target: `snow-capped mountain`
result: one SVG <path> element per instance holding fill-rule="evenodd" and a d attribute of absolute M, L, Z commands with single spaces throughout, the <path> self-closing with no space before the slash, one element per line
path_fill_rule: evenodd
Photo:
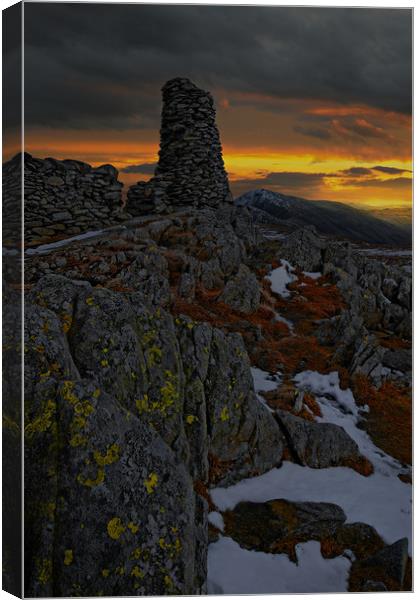
<path fill-rule="evenodd" d="M 286 195 L 263 189 L 258 189 L 247 192 L 235 200 L 237 206 L 250 208 L 256 221 L 265 224 L 276 224 L 292 229 L 307 225 L 314 225 L 320 233 L 372 243 L 385 244 L 408 245 L 412 242 L 410 233 L 403 228 L 380 219 L 368 213 L 339 202 L 323 201 L 313 201 Z"/>

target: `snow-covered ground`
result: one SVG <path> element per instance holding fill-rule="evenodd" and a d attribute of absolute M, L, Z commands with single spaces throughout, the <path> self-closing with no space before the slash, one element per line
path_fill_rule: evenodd
<path fill-rule="evenodd" d="M 289 320 L 282 316 L 277 313 L 275 313 L 275 320 L 279 322 L 281 322 L 287 325 L 288 328 L 291 335 L 294 335 L 294 324 Z"/>
<path fill-rule="evenodd" d="M 271 283 L 271 287 L 272 291 L 280 295 L 281 297 L 286 298 L 290 296 L 290 292 L 287 288 L 287 285 L 291 283 L 297 279 L 297 277 L 294 273 L 294 269 L 287 260 L 281 259 L 281 266 L 271 271 L 266 277 Z"/>
<path fill-rule="evenodd" d="M 367 255 L 383 256 L 406 257 L 412 256 L 412 251 L 410 250 L 383 249 L 378 248 L 356 248 L 356 252 L 358 252 Z"/>
<path fill-rule="evenodd" d="M 266 392 L 275 390 L 280 384 L 282 380 L 282 376 L 278 373 L 273 375 L 260 369 L 256 367 L 252 367 L 251 372 L 253 379 L 255 391 L 258 399 L 270 412 L 272 412 L 265 399 L 259 392 Z"/>
<path fill-rule="evenodd" d="M 332 559 L 324 559 L 320 552 L 320 543 L 315 541 L 296 545 L 298 565 L 289 560 L 285 554 L 269 554 L 242 549 L 232 538 L 222 537 L 216 543 L 210 544 L 208 559 L 208 594 L 235 594 L 310 593 L 343 592 L 347 590 L 347 582 L 351 561 L 343 556 Z"/>
<path fill-rule="evenodd" d="M 411 485 L 401 482 L 397 475 L 404 470 L 399 462 L 376 447 L 366 432 L 356 426 L 362 415 L 362 409 L 357 407 L 351 391 L 340 389 L 337 371 L 324 375 L 311 371 L 304 371 L 294 378 L 297 388 L 312 391 L 321 407 L 322 415 L 316 421 L 334 423 L 343 427 L 359 446 L 361 453 L 369 459 L 374 467 L 374 473 L 370 477 L 365 477 L 346 467 L 314 469 L 289 462 L 258 477 L 244 480 L 228 488 L 218 488 L 211 491 L 211 496 L 219 511 L 231 510 L 241 501 L 263 502 L 281 498 L 293 501 L 331 502 L 341 506 L 347 517 L 347 522 L 363 522 L 375 527 L 386 543 L 392 543 L 403 537 L 408 537 L 411 553 L 412 515 L 412 502 Z M 223 591 L 217 593 L 265 593 L 345 591 L 350 562 L 345 556 L 332 560 L 323 559 L 315 541 L 300 545 L 300 559 L 297 566 L 290 562 L 285 555 L 273 555 L 243 550 L 232 539 L 222 538 L 210 547 L 208 566 L 208 577 L 211 589 Z M 274 383 L 264 371 L 253 369 L 255 382 L 258 390 L 273 389 Z"/>
<path fill-rule="evenodd" d="M 44 254 L 56 249 L 63 247 L 77 241 L 85 240 L 90 238 L 97 237 L 108 231 L 113 231 L 111 230 L 116 228 L 115 227 L 93 231 L 89 231 L 75 236 L 66 238 L 58 241 L 46 244 L 40 245 L 34 248 L 30 248 L 25 251 L 25 255 L 31 255 Z M 121 228 L 121 225 L 116 227 Z"/>
<path fill-rule="evenodd" d="M 320 272 L 311 272 L 303 271 L 303 273 L 305 276 L 315 280 L 321 277 L 322 275 L 322 273 Z"/>

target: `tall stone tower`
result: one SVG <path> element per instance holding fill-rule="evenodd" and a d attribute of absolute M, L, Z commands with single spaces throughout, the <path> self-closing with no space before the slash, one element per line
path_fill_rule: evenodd
<path fill-rule="evenodd" d="M 169 81 L 163 87 L 163 102 L 159 158 L 154 177 L 147 182 L 139 182 L 130 188 L 127 195 L 127 211 L 133 215 L 146 214 L 152 212 L 165 212 L 190 207 L 209 207 L 216 208 L 221 205 L 232 201 L 227 175 L 225 171 L 219 134 L 216 124 L 214 103 L 211 94 L 198 88 L 186 78 L 177 78 Z"/>

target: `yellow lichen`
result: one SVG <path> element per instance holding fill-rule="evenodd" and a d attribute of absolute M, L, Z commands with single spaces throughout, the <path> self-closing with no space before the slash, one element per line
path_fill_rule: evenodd
<path fill-rule="evenodd" d="M 67 380 L 63 382 L 61 393 L 62 392 L 63 399 L 73 405 L 77 403 L 78 403 L 79 399 L 78 398 L 73 392 L 74 386 L 74 382 L 70 380 Z"/>
<path fill-rule="evenodd" d="M 103 569 L 102 571 L 102 575 L 105 579 L 106 578 L 109 576 L 110 572 L 110 570 L 108 569 Z"/>
<path fill-rule="evenodd" d="M 85 446 L 87 443 L 87 438 L 83 436 L 79 433 L 76 433 L 70 440 L 70 446 L 75 447 Z"/>
<path fill-rule="evenodd" d="M 147 363 L 149 367 L 153 367 L 156 363 L 160 363 L 162 355 L 162 351 L 158 346 L 154 345 L 153 346 L 147 349 Z"/>
<path fill-rule="evenodd" d="M 199 419 L 196 416 L 192 415 L 187 415 L 186 420 L 187 424 L 191 425 L 192 424 Z"/>
<path fill-rule="evenodd" d="M 125 568 L 122 566 L 120 566 L 115 569 L 115 573 L 118 575 L 122 575 L 121 576 L 125 574 Z"/>
<path fill-rule="evenodd" d="M 224 406 L 221 412 L 220 417 L 221 421 L 225 422 L 225 421 L 229 420 L 229 414 L 227 406 Z"/>
<path fill-rule="evenodd" d="M 140 559 L 142 554 L 142 550 L 140 547 L 136 547 L 131 554 L 131 558 L 136 559 Z"/>
<path fill-rule="evenodd" d="M 101 392 L 102 391 L 98 388 L 93 392 L 92 396 L 96 399 L 100 396 Z"/>
<path fill-rule="evenodd" d="M 106 465 L 110 465 L 119 460 L 119 455 L 120 449 L 118 445 L 114 443 L 107 449 L 104 455 L 97 451 L 94 452 L 94 458 L 98 466 L 103 467 Z"/>
<path fill-rule="evenodd" d="M 139 528 L 140 527 L 136 524 L 132 522 L 130 522 L 129 524 L 128 522 L 128 527 L 133 534 L 136 534 L 138 532 Z"/>
<path fill-rule="evenodd" d="M 93 306 L 94 304 L 94 298 L 90 296 L 87 298 L 86 299 L 86 304 L 90 305 L 88 306 Z"/>
<path fill-rule="evenodd" d="M 67 566 L 71 565 L 73 561 L 73 550 L 71 549 L 66 549 L 64 553 L 64 564 Z"/>
<path fill-rule="evenodd" d="M 158 477 L 156 473 L 151 473 L 148 479 L 144 481 L 144 484 L 148 493 L 150 494 L 154 492 L 154 489 L 157 485 L 158 481 Z"/>
<path fill-rule="evenodd" d="M 142 579 L 145 575 L 144 574 L 141 570 L 138 565 L 135 565 L 131 571 L 131 576 Z"/>
<path fill-rule="evenodd" d="M 105 477 L 104 468 L 99 467 L 97 471 L 96 478 L 94 479 L 88 478 L 84 479 L 82 475 L 80 473 L 77 477 L 78 482 L 83 485 L 87 487 L 95 487 L 99 485 L 104 482 Z"/>
<path fill-rule="evenodd" d="M 50 579 L 52 575 L 52 561 L 49 559 L 43 559 L 40 566 L 38 574 L 38 581 L 43 585 L 47 584 Z"/>
<path fill-rule="evenodd" d="M 103 358 L 100 363 L 102 367 L 105 367 L 109 365 L 108 360 L 104 359 Z"/>
<path fill-rule="evenodd" d="M 122 534 L 126 529 L 126 528 L 122 523 L 121 519 L 119 517 L 115 517 L 109 521 L 107 525 L 107 530 L 109 537 L 110 537 L 115 540 L 118 540 Z"/>
<path fill-rule="evenodd" d="M 63 314 L 62 316 L 61 314 L 62 325 L 62 329 L 64 333 L 68 333 L 69 329 L 70 330 L 72 323 L 72 316 L 68 314 Z"/>
<path fill-rule="evenodd" d="M 32 422 L 27 423 L 25 427 L 25 434 L 29 439 L 36 433 L 43 433 L 49 429 L 52 425 L 54 416 L 55 416 L 56 406 L 55 400 L 49 398 L 44 404 L 41 414 L 34 418 Z"/>

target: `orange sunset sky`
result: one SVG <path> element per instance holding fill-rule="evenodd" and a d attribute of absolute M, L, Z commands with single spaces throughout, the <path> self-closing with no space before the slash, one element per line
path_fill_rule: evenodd
<path fill-rule="evenodd" d="M 110 163 L 120 169 L 120 178 L 126 185 L 152 176 L 159 143 L 160 88 L 169 77 L 186 76 L 214 94 L 225 162 L 234 195 L 260 187 L 302 197 L 347 202 L 359 207 L 376 209 L 393 208 L 409 210 L 412 198 L 411 103 L 411 14 L 409 10 L 341 9 L 270 9 L 243 7 L 190 7 L 62 5 L 27 4 L 26 12 L 26 105 L 25 150 L 35 156 L 79 159 L 94 165 Z M 6 142 L 5 160 L 18 150 Z"/>

